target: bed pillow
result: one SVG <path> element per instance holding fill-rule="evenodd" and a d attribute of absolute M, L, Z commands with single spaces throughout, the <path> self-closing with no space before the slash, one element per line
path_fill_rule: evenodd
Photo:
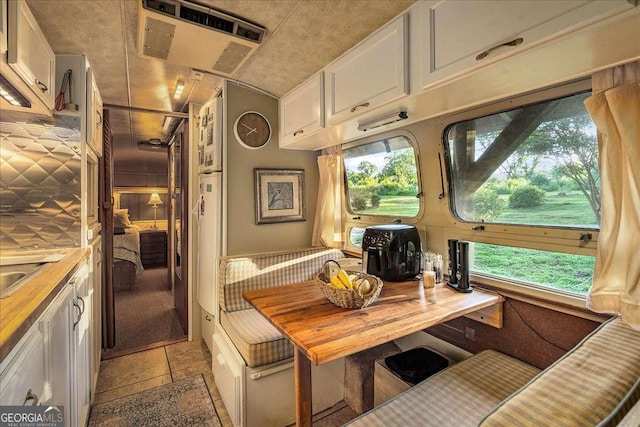
<path fill-rule="evenodd" d="M 113 213 L 114 227 L 124 228 L 130 226 L 131 224 L 129 217 L 128 209 L 114 209 Z"/>

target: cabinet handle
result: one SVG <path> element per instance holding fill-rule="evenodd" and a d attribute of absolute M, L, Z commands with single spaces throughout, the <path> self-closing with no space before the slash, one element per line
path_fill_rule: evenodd
<path fill-rule="evenodd" d="M 367 107 L 371 104 L 368 102 L 366 102 L 355 106 L 351 108 L 350 112 L 352 113 L 356 111 L 358 109 L 362 107 L 363 108 Z"/>
<path fill-rule="evenodd" d="M 42 82 L 37 79 L 35 79 L 35 83 L 38 88 L 44 93 L 48 91 L 48 86 Z"/>
<path fill-rule="evenodd" d="M 73 324 L 73 329 L 75 332 L 75 330 L 81 319 L 82 313 L 82 311 L 80 307 L 77 303 L 75 300 L 72 305 L 78 309 L 78 313 L 77 322 L 76 320 Z"/>
<path fill-rule="evenodd" d="M 298 134 L 302 134 L 304 131 L 302 128 L 301 130 L 295 131 L 293 134 L 294 137 L 298 135 Z"/>
<path fill-rule="evenodd" d="M 517 46 L 523 43 L 523 38 L 521 37 L 508 42 L 492 47 L 484 51 L 476 56 L 476 61 L 479 61 L 485 58 L 493 51 L 501 47 L 508 46 Z"/>
<path fill-rule="evenodd" d="M 99 117 L 99 121 L 96 123 L 96 127 L 100 127 L 102 125 L 103 117 L 102 119 L 102 114 L 98 111 L 95 112 L 97 113 Z"/>
<path fill-rule="evenodd" d="M 31 400 L 34 402 L 30 405 L 32 406 L 38 406 L 39 401 L 39 397 L 35 394 L 33 393 L 31 389 L 29 389 L 26 394 L 25 399 L 22 406 L 26 406 L 27 402 Z"/>
<path fill-rule="evenodd" d="M 82 316 L 84 314 L 85 310 L 85 303 L 83 298 L 79 296 L 78 295 L 78 299 L 81 301 L 82 305 L 80 316 Z"/>
<path fill-rule="evenodd" d="M 210 315 L 209 317 L 208 313 L 205 317 L 205 320 L 209 321 L 210 323 L 212 319 Z"/>

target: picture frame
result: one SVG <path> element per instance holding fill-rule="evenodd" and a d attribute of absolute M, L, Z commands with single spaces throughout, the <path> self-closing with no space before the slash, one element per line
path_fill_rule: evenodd
<path fill-rule="evenodd" d="M 255 188 L 255 220 L 257 225 L 264 224 L 287 222 L 306 221 L 305 170 L 295 169 L 272 169 L 254 168 Z"/>

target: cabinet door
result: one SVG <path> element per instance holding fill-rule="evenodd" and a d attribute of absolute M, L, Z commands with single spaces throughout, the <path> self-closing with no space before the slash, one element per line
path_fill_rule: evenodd
<path fill-rule="evenodd" d="M 8 36 L 7 27 L 7 0 L 0 0 L 0 54 L 4 54 L 7 50 L 7 34 Z"/>
<path fill-rule="evenodd" d="M 55 56 L 25 1 L 10 1 L 8 10 L 9 16 L 8 54 L 8 63 L 50 110 L 54 108 L 55 64 Z"/>
<path fill-rule="evenodd" d="M 72 371 L 72 382 L 75 386 L 73 395 L 74 407 L 74 412 L 71 417 L 77 421 L 73 425 L 85 426 L 88 419 L 90 406 L 91 392 L 91 385 L 90 352 L 92 335 L 89 327 L 92 308 L 92 296 L 90 292 L 88 280 L 88 269 L 85 264 L 76 274 L 72 280 L 75 287 L 75 305 L 76 311 L 73 326 L 73 337 L 74 367 Z"/>
<path fill-rule="evenodd" d="M 375 108 L 386 103 L 402 97 L 408 94 L 408 45 L 407 41 L 408 19 L 406 13 L 391 22 L 340 58 L 326 68 L 327 92 L 327 115 L 329 123 L 335 123 Z"/>
<path fill-rule="evenodd" d="M 88 84 L 87 93 L 90 94 L 91 99 L 87 103 L 89 110 L 87 113 L 88 117 L 88 132 L 87 139 L 90 146 L 92 147 L 99 157 L 101 157 L 103 152 L 103 102 L 91 70 L 88 70 Z"/>
<path fill-rule="evenodd" d="M 423 87 L 442 81 L 532 47 L 561 33 L 570 31 L 594 21 L 623 11 L 633 6 L 622 0 L 603 1 L 583 0 L 560 1 L 552 0 L 539 0 L 534 2 L 493 0 L 479 1 L 447 1 L 422 3 L 419 19 L 420 37 L 419 41 L 421 51 L 418 59 L 422 64 L 421 78 Z"/>
<path fill-rule="evenodd" d="M 281 133 L 280 146 L 285 146 L 295 144 L 295 140 L 307 136 L 324 127 L 324 90 L 323 73 L 321 72 L 307 81 L 280 100 L 280 127 Z"/>
<path fill-rule="evenodd" d="M 45 351 L 46 369 L 46 375 L 51 404 L 63 406 L 65 411 L 65 425 L 70 425 L 70 415 L 72 411 L 72 386 L 71 382 L 72 356 L 73 297 L 74 291 L 73 286 L 66 284 L 42 315 L 39 326 L 47 344 Z"/>
<path fill-rule="evenodd" d="M 0 405 L 35 405 L 47 403 L 45 370 L 44 355 L 44 337 L 35 325 L 28 332 L 18 345 L 18 349 L 7 363 L 3 361 L 0 377 Z"/>
<path fill-rule="evenodd" d="M 92 250 L 92 264 L 93 268 L 91 276 L 91 290 L 92 294 L 91 313 L 92 348 L 91 365 L 92 376 L 91 391 L 91 396 L 94 396 L 100 367 L 102 344 L 102 320 L 101 316 L 102 294 L 102 270 L 103 266 L 102 249 L 102 238 L 99 236 L 91 242 Z"/>

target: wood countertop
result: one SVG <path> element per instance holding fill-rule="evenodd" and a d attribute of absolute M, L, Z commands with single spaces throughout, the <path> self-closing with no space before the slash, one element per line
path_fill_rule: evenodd
<path fill-rule="evenodd" d="M 90 248 L 74 248 L 65 250 L 65 256 L 60 261 L 48 263 L 36 272 L 13 294 L 0 300 L 0 361 L 6 357 L 43 312 L 79 267 L 89 256 Z"/>
<path fill-rule="evenodd" d="M 364 350 L 457 317 L 500 303 L 504 300 L 499 294 L 477 289 L 470 293 L 458 293 L 442 283 L 425 290 L 421 281 L 385 282 L 380 297 L 365 309 L 345 309 L 335 306 L 324 297 L 315 281 L 299 283 L 244 292 L 243 296 L 293 343 L 309 360 L 318 365 Z"/>

